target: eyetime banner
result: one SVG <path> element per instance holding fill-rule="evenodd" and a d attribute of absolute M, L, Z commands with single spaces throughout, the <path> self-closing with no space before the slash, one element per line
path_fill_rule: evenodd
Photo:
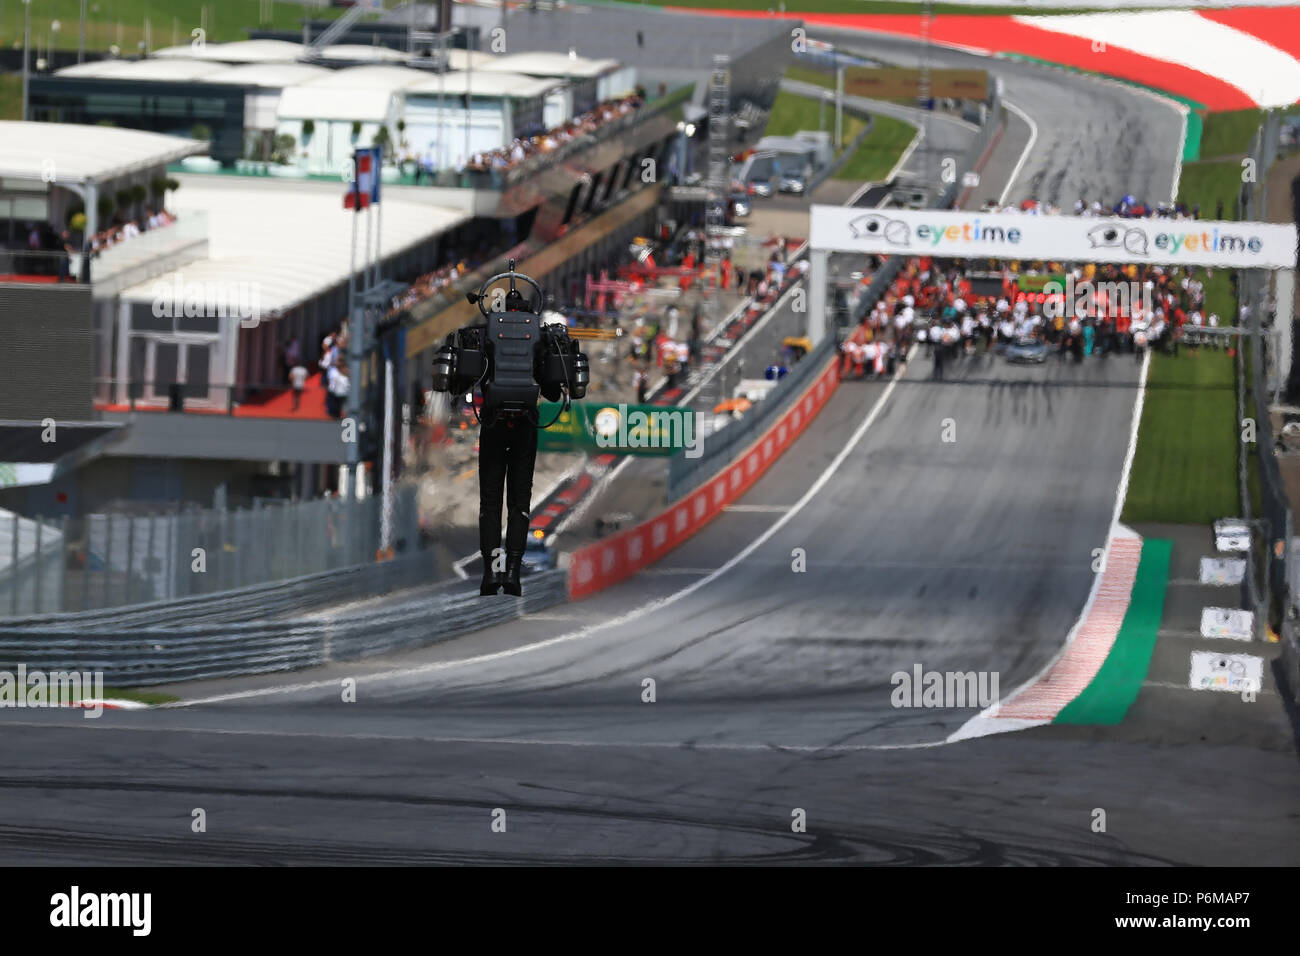
<path fill-rule="evenodd" d="M 1297 237 L 1295 224 L 1159 219 L 1133 219 L 894 209 L 873 211 L 835 206 L 812 205 L 810 243 L 813 249 L 880 254 L 928 255 L 957 258 L 1036 259 L 1079 262 L 1144 263 L 1252 268 L 1292 269 L 1297 267 Z"/>
<path fill-rule="evenodd" d="M 878 99 L 899 99 L 914 100 L 921 95 L 921 73 L 920 69 L 891 67 L 873 68 L 847 67 L 845 71 L 844 90 L 846 94 Z M 935 69 L 928 72 L 929 97 L 977 100 L 987 100 L 990 94 L 987 71 L 972 69 Z"/>
<path fill-rule="evenodd" d="M 650 456 L 669 456 L 684 450 L 688 457 L 696 458 L 702 453 L 701 436 L 696 428 L 695 413 L 691 408 L 617 403 L 574 402 L 568 411 L 561 411 L 561 403 L 541 402 L 539 406 L 540 424 L 551 426 L 539 430 L 538 450 L 549 452 L 576 452 L 583 451 Z"/>

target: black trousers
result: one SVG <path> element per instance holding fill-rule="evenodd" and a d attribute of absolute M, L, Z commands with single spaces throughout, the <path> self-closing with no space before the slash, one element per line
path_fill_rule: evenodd
<path fill-rule="evenodd" d="M 486 564 L 490 568 L 494 550 L 501 546 L 501 523 L 502 495 L 505 490 L 507 512 L 506 553 L 524 553 L 529 523 L 531 490 L 538 441 L 536 425 L 525 418 L 503 417 L 491 424 L 486 423 L 480 428 L 479 446 L 480 501 L 479 520 L 480 549 Z"/>

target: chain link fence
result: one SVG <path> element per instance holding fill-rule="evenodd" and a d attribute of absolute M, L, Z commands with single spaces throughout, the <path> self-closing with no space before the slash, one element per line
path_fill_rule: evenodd
<path fill-rule="evenodd" d="M 373 563 L 380 545 L 381 496 L 361 500 L 332 498 L 293 502 L 268 501 L 247 509 L 187 510 L 164 514 L 99 514 L 51 519 L 10 516 L 0 520 L 0 617 L 80 612 L 209 595 Z M 398 485 L 393 494 L 393 550 L 400 556 L 415 551 L 420 545 L 415 485 Z"/>
<path fill-rule="evenodd" d="M 1276 454 L 1276 440 L 1272 426 L 1270 380 L 1276 384 L 1278 367 L 1277 340 L 1270 308 L 1272 274 L 1262 270 L 1239 270 L 1237 285 L 1238 325 L 1245 329 L 1237 362 L 1239 420 L 1244 428 L 1247 421 L 1254 422 L 1255 443 L 1240 442 L 1239 480 L 1243 514 L 1252 528 L 1252 545 L 1245 583 L 1248 601 L 1255 612 L 1257 639 L 1268 626 L 1276 627 L 1285 645 L 1283 665 L 1291 696 L 1300 702 L 1300 648 L 1291 615 L 1293 599 L 1289 570 L 1293 517 Z M 1279 149 L 1280 114 L 1271 110 L 1257 131 L 1250 152 L 1256 176 L 1243 182 L 1238 208 L 1239 218 L 1251 221 L 1267 221 L 1267 171 Z"/>

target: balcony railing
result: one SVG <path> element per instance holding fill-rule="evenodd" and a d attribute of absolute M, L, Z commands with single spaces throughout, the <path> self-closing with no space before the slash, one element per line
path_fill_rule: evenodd
<path fill-rule="evenodd" d="M 77 274 L 74 259 L 64 251 L 44 250 L 33 251 L 0 249 L 0 281 L 37 281 L 44 282 L 77 281 Z"/>
<path fill-rule="evenodd" d="M 126 412 L 182 412 L 200 414 L 219 414 L 237 417 L 318 420 L 328 418 L 324 404 L 325 390 L 318 377 L 313 376 L 301 394 L 298 408 L 294 408 L 292 388 L 283 381 L 271 383 L 250 382 L 234 384 L 226 383 L 180 383 L 166 380 L 124 379 L 102 377 L 94 379 L 94 406 L 101 411 Z"/>

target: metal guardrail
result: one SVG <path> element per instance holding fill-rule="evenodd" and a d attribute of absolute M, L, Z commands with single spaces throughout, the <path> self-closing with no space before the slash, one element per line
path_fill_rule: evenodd
<path fill-rule="evenodd" d="M 133 687 L 293 670 L 342 661 L 358 661 L 372 656 L 428 645 L 551 607 L 567 600 L 567 571 L 553 570 L 525 578 L 523 598 L 481 597 L 460 581 L 455 590 L 445 586 L 432 593 L 393 604 L 327 616 L 241 623 L 178 624 L 142 627 L 117 624 L 92 631 L 54 627 L 0 627 L 0 662 L 21 662 L 47 670 L 101 671 L 107 685 Z"/>
<path fill-rule="evenodd" d="M 50 519 L 12 517 L 11 523 L 0 523 L 0 540 L 7 534 L 0 560 L 0 615 L 13 618 L 50 613 L 87 612 L 207 596 L 234 613 L 245 588 L 291 582 L 369 564 L 378 551 L 382 498 L 374 496 L 359 501 L 339 498 L 264 503 L 249 509 L 207 509 L 148 515 L 98 514 Z M 393 496 L 393 541 L 400 556 L 414 551 L 419 543 L 416 488 L 412 485 L 398 485 Z M 333 596 L 322 590 L 317 606 L 332 602 Z M 101 619 L 106 623 L 118 619 L 110 613 Z"/>
<path fill-rule="evenodd" d="M 128 628 L 161 628 L 180 622 L 193 625 L 239 622 L 307 614 L 324 607 L 377 597 L 428 584 L 435 576 L 436 567 L 431 550 L 400 557 L 388 562 L 375 562 L 310 574 L 282 581 L 264 583 L 203 595 L 103 609 L 30 615 L 0 620 L 0 634 L 6 629 L 51 629 L 63 631 L 95 631 Z"/>
<path fill-rule="evenodd" d="M 827 336 L 786 375 L 778 381 L 769 394 L 741 419 L 710 435 L 702 444 L 702 454 L 696 458 L 688 458 L 682 453 L 670 459 L 666 495 L 668 501 L 673 504 L 715 476 L 734 460 L 739 450 L 748 446 L 780 415 L 836 354 L 837 344 L 833 336 Z"/>
<path fill-rule="evenodd" d="M 22 250 L 0 249 L 0 275 L 21 275 L 64 280 L 74 280 L 78 277 L 71 258 L 66 251 L 44 250 L 27 251 Z"/>

